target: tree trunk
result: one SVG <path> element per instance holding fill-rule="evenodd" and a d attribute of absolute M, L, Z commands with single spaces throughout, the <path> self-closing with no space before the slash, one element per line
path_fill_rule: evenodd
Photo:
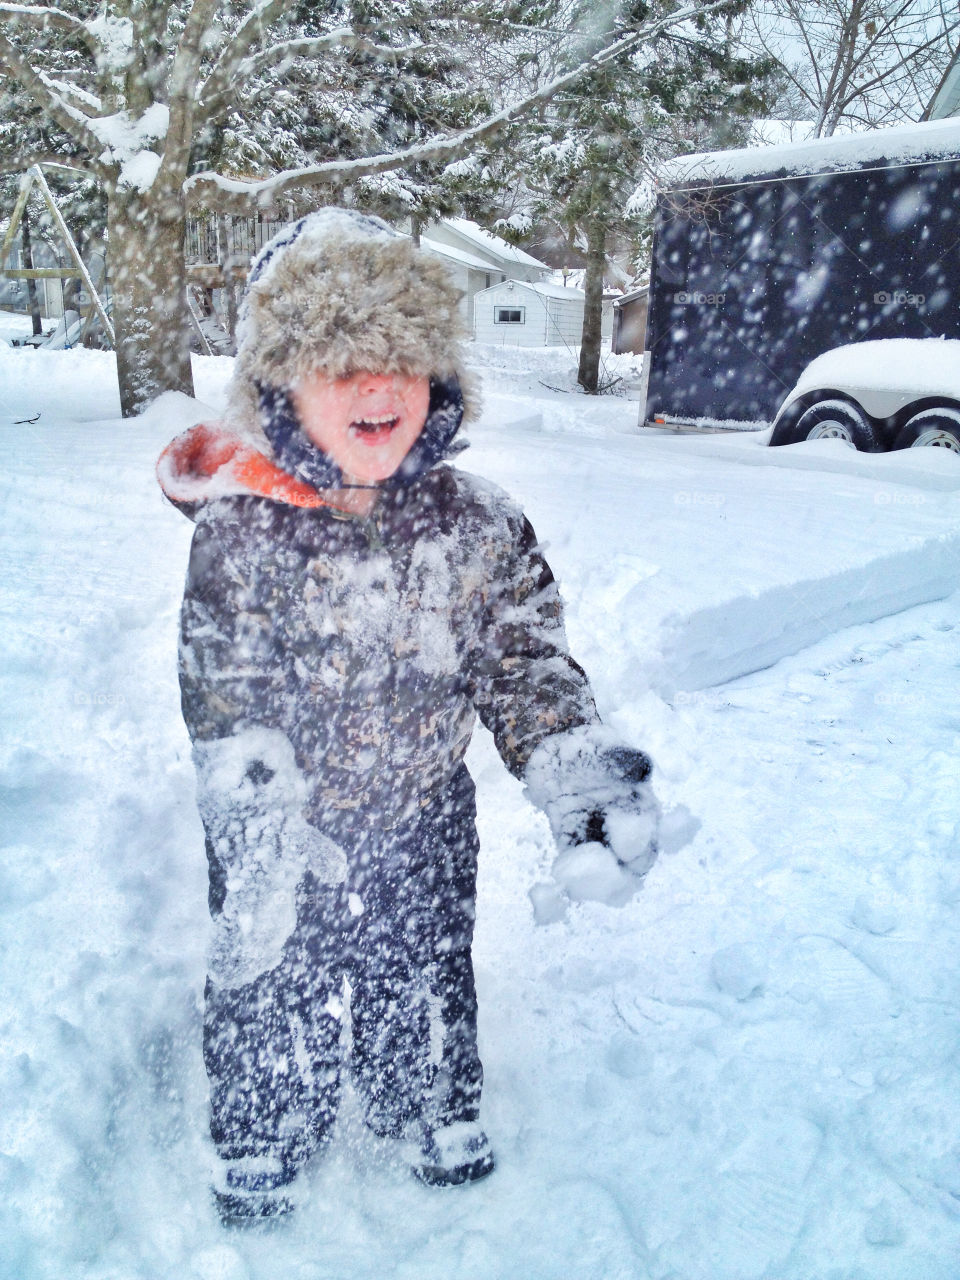
<path fill-rule="evenodd" d="M 146 192 L 114 189 L 108 192 L 109 276 L 112 292 L 121 410 L 124 418 L 140 412 L 161 392 L 174 389 L 193 396 L 186 299 L 185 237 L 186 221 L 180 193 L 163 197 L 153 190 Z"/>
<path fill-rule="evenodd" d="M 601 342 L 603 284 L 605 259 L 606 224 L 601 215 L 591 222 L 588 229 L 588 252 L 584 283 L 585 302 L 578 375 L 578 382 L 588 394 L 597 394 L 599 383 L 599 369 Z"/>
<path fill-rule="evenodd" d="M 29 308 L 32 319 L 32 331 L 34 336 L 39 336 L 42 332 L 42 324 L 41 311 L 38 298 L 37 280 L 29 276 L 26 280 Z M 26 269 L 30 270 L 34 269 L 30 228 L 29 210 L 25 205 L 22 215 L 20 224 L 23 264 Z"/>

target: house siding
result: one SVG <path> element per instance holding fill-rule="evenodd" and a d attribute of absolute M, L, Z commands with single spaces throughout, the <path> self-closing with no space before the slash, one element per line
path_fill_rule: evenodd
<path fill-rule="evenodd" d="M 532 347 L 580 344 L 583 315 L 583 298 L 579 291 L 570 290 L 570 298 L 541 292 L 523 282 L 513 281 L 478 293 L 475 298 L 474 337 L 477 342 L 501 346 Z M 496 323 L 495 316 L 499 307 L 522 308 L 524 313 L 523 322 L 516 324 Z"/>

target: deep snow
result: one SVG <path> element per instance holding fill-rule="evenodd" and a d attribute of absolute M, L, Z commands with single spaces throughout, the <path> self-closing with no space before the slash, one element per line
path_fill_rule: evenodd
<path fill-rule="evenodd" d="M 307 1171 L 299 1217 L 269 1235 L 223 1233 L 206 1198 L 205 1084 L 198 1046 L 207 923 L 203 850 L 175 678 L 176 617 L 191 526 L 162 500 L 151 473 L 158 449 L 201 411 L 169 396 L 138 422 L 120 422 L 109 354 L 0 350 L 2 700 L 0 909 L 4 955 L 0 1135 L 0 1275 L 25 1280 L 246 1280 L 409 1277 L 468 1280 L 955 1280 L 960 1272 L 960 977 L 958 973 L 960 698 L 958 691 L 960 460 L 943 453 L 864 459 L 832 441 L 767 451 L 758 439 L 636 434 L 636 403 L 561 394 L 571 359 L 563 353 L 479 352 L 489 406 L 459 464 L 502 483 L 525 504 L 564 588 L 572 648 L 591 674 L 604 718 L 657 758 L 663 799 L 687 804 L 704 824 L 693 845 L 654 867 L 639 898 L 621 910 L 582 905 L 548 928 L 535 928 L 527 892 L 550 868 L 549 832 L 480 731 L 470 754 L 481 805 L 482 865 L 476 954 L 485 1078 L 484 1122 L 499 1154 L 497 1175 L 476 1187 L 443 1193 L 421 1188 L 346 1106 L 332 1150 Z M 198 362 L 198 396 L 217 407 L 229 361 Z"/>

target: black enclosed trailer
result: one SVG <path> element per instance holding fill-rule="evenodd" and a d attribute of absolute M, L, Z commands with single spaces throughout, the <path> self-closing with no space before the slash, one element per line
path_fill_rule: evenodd
<path fill-rule="evenodd" d="M 825 350 L 868 339 L 900 337 L 960 337 L 960 119 L 950 119 L 813 142 L 680 158 L 663 169 L 656 219 L 647 335 L 646 396 L 639 420 L 643 425 L 739 429 L 766 426 L 806 365 Z"/>

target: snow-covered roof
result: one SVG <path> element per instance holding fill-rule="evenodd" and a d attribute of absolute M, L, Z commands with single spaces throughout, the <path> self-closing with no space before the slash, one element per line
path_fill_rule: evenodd
<path fill-rule="evenodd" d="M 470 239 L 481 249 L 503 260 L 542 270 L 549 270 L 546 264 L 469 220 L 460 218 L 450 218 L 445 220 L 446 225 L 466 238 Z M 429 237 L 429 229 L 423 233 L 424 240 Z"/>
<path fill-rule="evenodd" d="M 535 291 L 543 296 L 568 300 L 584 300 L 585 294 L 581 289 L 573 287 L 553 284 L 546 282 L 523 282 L 526 287 Z"/>
<path fill-rule="evenodd" d="M 424 252 L 430 253 L 476 270 L 488 273 L 499 269 L 496 265 L 487 260 L 474 256 L 463 250 L 444 242 L 429 240 L 424 235 L 421 239 L 421 247 Z"/>
<path fill-rule="evenodd" d="M 648 282 L 622 294 L 618 297 L 613 299 L 613 306 L 618 307 L 642 298 L 646 298 L 649 296 L 650 286 Z"/>
<path fill-rule="evenodd" d="M 483 293 L 498 290 L 510 289 L 531 291 L 546 298 L 551 298 L 582 302 L 585 298 L 584 292 L 580 289 L 553 284 L 546 282 L 536 282 L 513 280 L 507 280 L 491 286 L 486 290 L 479 291 Z"/>
<path fill-rule="evenodd" d="M 657 175 L 661 185 L 671 187 L 717 180 L 737 181 L 752 178 L 853 169 L 875 162 L 902 163 L 943 159 L 960 155 L 960 118 L 951 118 L 810 141 L 675 157 L 660 167 Z"/>

